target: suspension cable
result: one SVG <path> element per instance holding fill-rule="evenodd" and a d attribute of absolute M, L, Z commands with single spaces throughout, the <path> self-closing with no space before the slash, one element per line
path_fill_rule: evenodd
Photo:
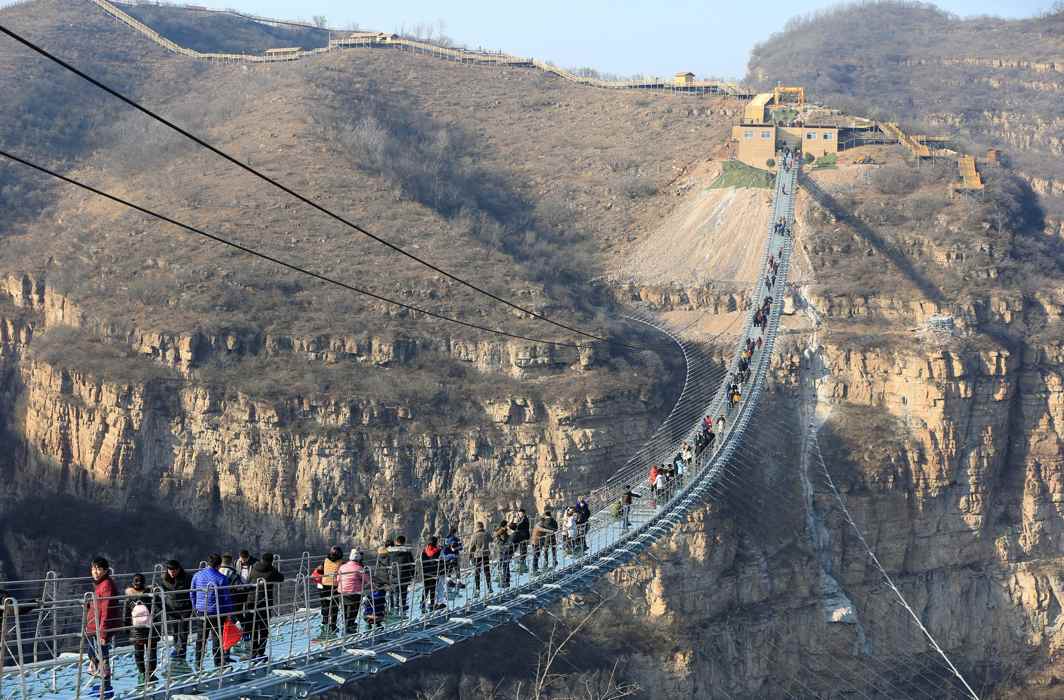
<path fill-rule="evenodd" d="M 834 482 L 823 458 L 817 435 L 815 428 L 812 438 L 818 459 L 828 484 L 843 514 L 864 547 L 868 555 L 880 572 L 900 603 L 923 633 L 937 653 L 941 656 L 954 675 L 960 680 L 966 690 L 974 700 L 980 700 L 978 696 L 936 640 L 917 615 L 867 542 L 862 531 L 854 520 Z"/>
<path fill-rule="evenodd" d="M 467 280 L 453 274 L 378 235 L 372 233 L 356 223 L 307 197 L 213 145 L 86 73 L 8 28 L 0 24 L 0 32 L 144 114 L 243 170 L 268 183 L 316 210 L 388 248 L 432 270 L 489 298 L 535 318 L 576 334 L 600 341 L 615 344 L 632 349 L 642 350 L 646 348 L 625 345 L 608 337 L 586 331 L 555 320 L 495 294 Z"/>
<path fill-rule="evenodd" d="M 431 317 L 477 330 L 526 341 L 581 349 L 588 346 L 574 343 L 541 339 L 510 332 L 462 320 L 389 298 L 294 264 L 192 226 L 134 203 L 1 149 L 1 156 L 37 171 L 101 197 L 208 239 L 222 244 L 296 272 L 386 303 Z"/>

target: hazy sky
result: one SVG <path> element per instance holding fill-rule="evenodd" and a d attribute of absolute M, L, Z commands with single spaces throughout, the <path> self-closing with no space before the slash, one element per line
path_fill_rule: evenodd
<path fill-rule="evenodd" d="M 354 22 L 370 30 L 392 31 L 419 23 L 445 22 L 445 33 L 460 43 L 550 60 L 565 67 L 589 66 L 602 71 L 623 74 L 645 73 L 663 75 L 687 69 L 701 76 L 739 77 L 744 74 L 750 49 L 758 41 L 781 28 L 788 18 L 838 4 L 835 0 L 741 0 L 735 1 L 649 0 L 540 0 L 536 2 L 462 0 L 447 2 L 420 0 L 360 2 L 325 0 L 187 0 L 214 8 L 231 8 L 276 18 L 307 19 L 314 15 L 325 15 L 331 26 L 343 28 Z M 961 16 L 989 14 L 1024 18 L 1048 9 L 1054 0 L 942 0 L 937 6 Z"/>

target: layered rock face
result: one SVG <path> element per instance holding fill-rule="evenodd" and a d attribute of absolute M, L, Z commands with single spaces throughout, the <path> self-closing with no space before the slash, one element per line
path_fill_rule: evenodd
<path fill-rule="evenodd" d="M 119 379 L 103 369 L 97 356 L 61 363 L 33 346 L 73 321 L 83 324 L 77 333 L 99 330 L 89 319 L 69 314 L 72 305 L 42 281 L 9 280 L 0 333 L 5 389 L 2 409 L 9 448 L 1 506 L 6 514 L 7 576 L 37 576 L 49 570 L 80 570 L 80 560 L 98 550 L 132 566 L 157 561 L 167 550 L 200 557 L 195 547 L 246 546 L 256 550 L 316 549 L 333 542 L 372 544 L 399 531 L 414 537 L 452 527 L 465 528 L 517 500 L 534 509 L 557 504 L 600 482 L 651 428 L 665 398 L 658 385 L 667 375 L 662 366 L 648 375 L 649 383 L 619 386 L 597 378 L 593 351 L 500 343 L 467 346 L 438 341 L 474 371 L 576 381 L 578 388 L 549 395 L 488 392 L 472 403 L 459 399 L 429 406 L 384 395 L 349 399 L 289 396 L 270 399 L 195 379 L 205 357 L 194 350 L 209 340 L 167 339 L 134 332 L 122 339 L 130 343 Z M 89 512 L 106 510 L 114 524 L 87 543 L 68 541 L 59 522 L 56 547 L 46 548 L 42 508 L 57 501 Z M 414 352 L 396 353 L 402 342 L 371 339 L 366 357 L 341 356 L 339 361 L 401 371 Z M 270 344 L 243 345 L 218 338 L 222 351 L 237 356 L 269 351 Z M 142 533 L 161 519 L 177 528 L 146 539 Z"/>
<path fill-rule="evenodd" d="M 756 422 L 763 427 L 744 446 L 717 499 L 649 558 L 599 588 L 602 595 L 614 596 L 609 632 L 595 639 L 586 655 L 620 657 L 625 679 L 638 683 L 648 697 L 829 697 L 843 689 L 879 697 L 965 697 L 962 686 L 900 603 L 841 510 L 832 482 L 875 555 L 914 612 L 978 694 L 1004 693 L 1022 676 L 1026 684 L 1053 677 L 1052 662 L 1060 645 L 1061 488 L 1061 412 L 1064 407 L 1060 341 L 1019 351 L 922 337 L 923 347 L 856 349 L 846 339 L 832 340 L 830 318 L 821 337 L 804 336 L 778 354 L 772 386 Z M 810 441 L 816 433 L 830 482 Z"/>
<path fill-rule="evenodd" d="M 926 638 L 921 623 L 978 695 L 1007 697 L 1053 679 L 1060 643 L 1060 583 L 1064 449 L 1064 345 L 1053 331 L 1064 307 L 1059 291 L 1048 288 L 1034 296 L 1007 287 L 943 304 L 914 298 L 902 288 L 864 296 L 832 295 L 813 285 L 796 291 L 798 314 L 787 321 L 756 425 L 712 501 L 670 540 L 560 611 L 571 628 L 603 598 L 609 602 L 584 627 L 563 675 L 600 674 L 615 668 L 647 698 L 833 696 L 843 693 L 872 697 L 968 697 L 964 686 Z M 420 665 L 429 681 L 383 680 L 373 691 L 395 698 L 440 684 L 457 697 L 479 697 L 476 687 L 522 680 L 535 669 L 488 670 L 454 655 Z M 551 615 L 539 615 L 530 623 L 542 637 L 555 625 Z M 515 630 L 501 643 L 523 648 L 524 633 Z M 808 250 L 808 226 L 799 226 L 798 248 Z M 848 519 L 847 512 L 883 568 L 879 569 Z M 903 608 L 889 577 L 917 620 Z M 934 324 L 941 314 L 950 314 L 951 324 Z"/>

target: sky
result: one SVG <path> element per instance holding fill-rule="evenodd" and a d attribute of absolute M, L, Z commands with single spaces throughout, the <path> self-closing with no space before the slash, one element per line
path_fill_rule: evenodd
<path fill-rule="evenodd" d="M 231 8 L 255 14 L 284 19 L 308 19 L 316 15 L 326 16 L 330 27 L 347 28 L 353 23 L 370 30 L 394 31 L 420 24 L 444 24 L 444 33 L 460 44 L 506 51 L 513 54 L 548 60 L 563 67 L 591 67 L 600 71 L 624 75 L 640 74 L 669 75 L 679 71 L 692 71 L 700 77 L 742 77 L 753 45 L 783 27 L 788 18 L 839 4 L 836 0 L 740 0 L 731 2 L 680 0 L 540 0 L 536 2 L 461 0 L 446 2 L 415 0 L 383 2 L 333 0 L 185 0 L 216 9 Z M 938 7 L 963 17 L 987 14 L 1010 17 L 1028 17 L 1050 9 L 1054 0 L 940 0 Z"/>

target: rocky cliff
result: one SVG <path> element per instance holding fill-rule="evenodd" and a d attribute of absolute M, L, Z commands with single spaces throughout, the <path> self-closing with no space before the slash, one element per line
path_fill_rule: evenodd
<path fill-rule="evenodd" d="M 978 695 L 1008 697 L 1054 683 L 1059 674 L 1061 591 L 1060 580 L 1064 487 L 1064 346 L 1059 331 L 1064 305 L 1064 286 L 1019 284 L 1007 265 L 1026 234 L 1012 234 L 992 256 L 1003 271 L 991 287 L 974 284 L 931 300 L 901 272 L 907 269 L 930 289 L 948 282 L 950 271 L 986 263 L 971 252 L 990 245 L 991 227 L 966 228 L 965 256 L 947 255 L 939 232 L 910 225 L 887 231 L 876 224 L 873 205 L 861 216 L 839 218 L 811 194 L 802 198 L 797 241 L 795 315 L 788 319 L 757 425 L 711 502 L 666 544 L 559 611 L 569 627 L 577 625 L 603 599 L 609 601 L 585 625 L 563 675 L 598 680 L 612 669 L 648 698 L 831 696 L 843 691 L 870 697 L 967 697 L 964 687 L 916 623 L 920 621 Z M 424 664 L 425 674 L 459 697 L 475 697 L 483 685 L 525 682 L 531 668 L 485 669 L 452 656 Z M 830 195 L 849 187 L 855 168 L 815 176 Z M 374 689 L 400 698 L 416 686 L 395 678 Z M 846 273 L 861 276 L 868 290 L 854 294 L 839 278 Z M 547 614 L 533 619 L 533 631 L 547 636 L 556 622 Z M 852 269 L 839 256 L 868 258 L 868 268 Z M 875 203 L 876 191 L 864 188 L 860 200 Z M 523 648 L 519 630 L 503 642 Z M 903 609 L 889 577 L 917 619 Z M 858 530 L 884 570 L 873 562 Z M 879 232 L 878 249 L 866 236 Z"/>
<path fill-rule="evenodd" d="M 433 354 L 418 342 L 313 339 L 304 344 L 203 336 L 176 338 L 134 332 L 102 341 L 94 332 L 109 332 L 40 280 L 8 278 L 0 334 L 5 389 L 2 410 L 9 449 L 4 471 L 8 485 L 2 495 L 8 556 L 6 575 L 37 576 L 49 568 L 68 572 L 89 553 L 78 545 L 110 553 L 116 560 L 157 559 L 167 550 L 202 557 L 193 547 L 229 544 L 284 550 L 294 542 L 312 549 L 334 541 L 373 542 L 395 531 L 413 536 L 469 523 L 521 499 L 534 508 L 558 502 L 599 482 L 650 428 L 668 397 L 659 386 L 669 370 L 662 365 L 634 368 L 623 383 L 593 363 L 591 350 L 560 357 L 557 350 L 528 344 L 439 342 L 444 354 Z M 424 402 L 401 392 L 390 395 L 363 391 L 342 399 L 335 394 L 263 396 L 200 378 L 200 368 L 213 351 L 241 360 L 276 351 L 294 355 L 303 350 L 321 362 L 366 364 L 365 372 L 405 371 L 419 350 L 427 357 L 460 362 L 486 377 L 516 373 L 524 379 L 525 392 L 509 393 L 490 383 L 482 396 L 453 393 Z M 85 511 L 108 511 L 112 526 L 87 543 L 47 519 L 47 503 L 74 504 Z M 162 541 L 145 542 L 141 530 L 161 518 L 177 524 Z M 44 538 L 55 537 L 56 548 L 41 547 Z"/>

